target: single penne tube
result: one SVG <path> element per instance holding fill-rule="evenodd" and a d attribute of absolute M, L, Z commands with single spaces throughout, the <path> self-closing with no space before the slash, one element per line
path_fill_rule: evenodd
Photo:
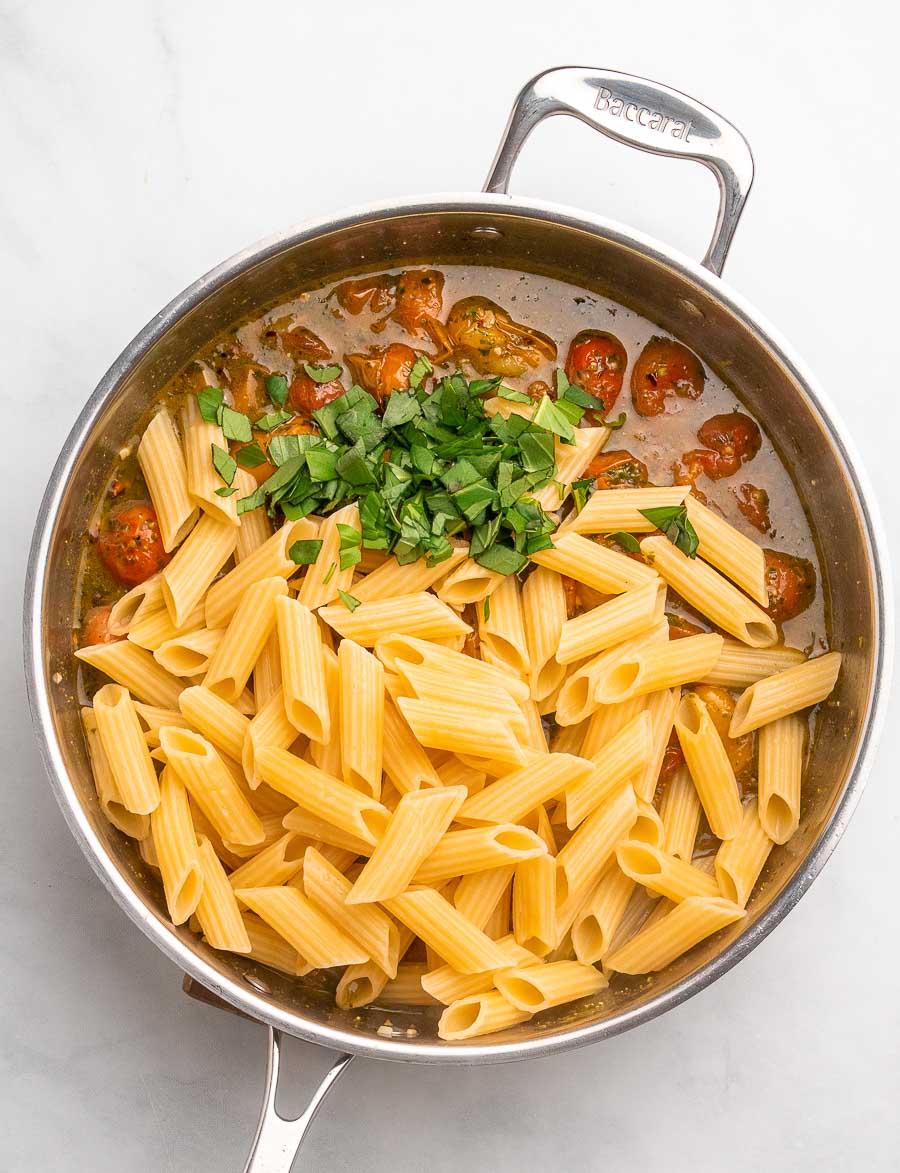
<path fill-rule="evenodd" d="M 460 758 L 452 757 L 446 762 L 440 765 L 437 769 L 441 784 L 445 786 L 464 786 L 469 796 L 481 791 L 485 787 L 487 780 L 487 774 L 483 771 L 465 763 Z"/>
<path fill-rule="evenodd" d="M 652 803 L 638 798 L 637 803 L 637 815 L 635 821 L 627 836 L 628 839 L 640 842 L 662 850 L 663 844 L 664 831 L 660 815 Z"/>
<path fill-rule="evenodd" d="M 406 1007 L 423 1005 L 428 1006 L 438 1005 L 437 1000 L 422 989 L 421 978 L 429 970 L 426 962 L 406 962 L 398 967 L 397 976 L 387 981 L 378 996 L 379 1005 Z"/>
<path fill-rule="evenodd" d="M 266 541 L 210 587 L 205 601 L 207 626 L 213 628 L 227 626 L 246 592 L 253 584 L 263 579 L 277 577 L 287 579 L 297 571 L 297 565 L 290 556 L 290 550 L 297 541 L 316 539 L 318 527 L 315 521 L 306 518 L 296 521 L 288 521 Z"/>
<path fill-rule="evenodd" d="M 660 690 L 644 697 L 644 710 L 650 719 L 651 731 L 647 756 L 642 770 L 634 780 L 635 791 L 638 798 L 648 802 L 652 801 L 655 794 L 666 751 L 673 729 L 675 716 L 681 697 L 681 689 L 677 686 L 673 688 Z"/>
<path fill-rule="evenodd" d="M 277 611 L 276 613 L 276 629 L 272 631 L 254 665 L 252 683 L 254 699 L 258 708 L 266 704 L 282 685 L 281 654 L 277 628 Z"/>
<path fill-rule="evenodd" d="M 550 854 L 556 856 L 558 849 L 555 833 L 545 804 L 541 804 L 518 821 L 521 825 L 535 832 L 545 843 Z"/>
<path fill-rule="evenodd" d="M 774 843 L 785 844 L 798 828 L 800 815 L 801 783 L 807 733 L 807 723 L 803 717 L 792 714 L 778 719 L 761 727 L 758 738 L 758 817 L 763 830 Z"/>
<path fill-rule="evenodd" d="M 488 615 L 484 605 L 477 608 L 478 628 L 482 659 L 502 671 L 507 671 L 520 678 L 528 677 L 529 664 L 520 588 L 516 575 L 507 575 L 489 596 Z"/>
<path fill-rule="evenodd" d="M 438 1026 L 438 1037 L 446 1041 L 461 1041 L 502 1031 L 529 1019 L 532 1015 L 515 1007 L 496 990 L 489 990 L 453 1002 L 447 1006 L 440 1018 Z"/>
<path fill-rule="evenodd" d="M 397 665 L 401 685 L 406 686 L 407 694 L 428 701 L 440 701 L 450 706 L 473 707 L 481 714 L 493 716 L 508 723 L 519 739 L 525 741 L 528 737 L 528 724 L 522 710 L 510 693 L 485 679 L 465 677 L 450 671 L 440 664 L 429 663 L 414 665 L 401 661 Z"/>
<path fill-rule="evenodd" d="M 211 519 L 237 530 L 239 523 L 237 508 L 237 493 L 224 497 L 218 495 L 216 490 L 224 486 L 222 480 L 212 461 L 212 446 L 228 451 L 228 444 L 220 425 L 205 421 L 200 413 L 196 398 L 189 395 L 181 415 L 181 427 L 184 441 L 183 448 L 188 493 L 191 500 Z"/>
<path fill-rule="evenodd" d="M 427 971 L 422 977 L 422 987 L 436 1000 L 445 1004 L 493 989 L 493 971 L 468 974 L 463 973 L 444 963 Z M 513 933 L 496 939 L 497 945 L 505 955 L 505 968 L 522 967 L 542 964 L 542 960 L 516 943 Z"/>
<path fill-rule="evenodd" d="M 249 846 L 262 843 L 265 837 L 262 823 L 242 792 L 224 761 L 211 743 L 200 735 L 180 728 L 164 727 L 160 730 L 160 745 L 168 762 L 209 821 L 225 842 Z"/>
<path fill-rule="evenodd" d="M 740 588 L 764 609 L 769 605 L 765 576 L 766 571 L 764 550 L 756 542 L 742 533 L 689 492 L 685 500 L 688 519 L 693 526 L 699 540 L 697 552 L 700 558 L 712 565 Z"/>
<path fill-rule="evenodd" d="M 721 895 L 744 909 L 774 844 L 760 822 L 757 799 L 752 799 L 744 805 L 742 823 L 738 834 L 732 839 L 722 843 L 715 857 L 715 876 Z"/>
<path fill-rule="evenodd" d="M 296 887 L 279 886 L 237 890 L 235 894 L 241 902 L 268 924 L 288 942 L 306 962 L 316 968 L 327 968 L 369 961 L 366 951 L 313 905 Z"/>
<path fill-rule="evenodd" d="M 392 978 L 397 974 L 400 940 L 397 925 L 375 903 L 353 904 L 346 901 L 352 887 L 351 882 L 314 847 L 308 847 L 303 866 L 303 878 L 304 892 L 311 903 L 352 939 Z"/>
<path fill-rule="evenodd" d="M 386 696 L 384 701 L 382 753 L 384 773 L 402 795 L 425 787 L 436 787 L 442 785 L 442 781 L 427 755 L 414 736 L 407 723 L 391 698 Z"/>
<path fill-rule="evenodd" d="M 392 555 L 379 567 L 354 584 L 352 589 L 354 596 L 362 601 L 372 601 L 427 590 L 448 577 L 467 559 L 468 545 L 455 546 L 450 557 L 430 567 L 426 559 L 420 558 L 414 562 L 401 565 Z M 449 599 L 443 598 L 445 602 L 452 604 Z M 439 589 L 437 597 L 443 597 Z"/>
<path fill-rule="evenodd" d="M 517 863 L 547 854 L 546 844 L 536 833 L 516 824 L 498 824 L 446 832 L 413 876 L 412 884 L 438 884 L 457 876 L 483 871 L 511 863 Z"/>
<path fill-rule="evenodd" d="M 715 878 L 694 867 L 689 863 L 650 845 L 632 840 L 625 840 L 616 847 L 616 859 L 619 867 L 623 873 L 650 890 L 675 902 L 679 902 L 689 896 L 720 896 L 719 886 Z"/>
<path fill-rule="evenodd" d="M 374 850 L 355 881 L 347 899 L 348 903 L 361 904 L 388 899 L 405 891 L 422 863 L 427 860 L 440 841 L 467 796 L 463 787 L 441 787 L 410 792 L 402 796 Z"/>
<path fill-rule="evenodd" d="M 122 686 L 135 698 L 160 708 L 177 709 L 179 696 L 184 686 L 183 682 L 160 667 L 149 652 L 125 640 L 110 643 L 93 645 L 76 650 L 76 657 L 103 673 Z"/>
<path fill-rule="evenodd" d="M 521 768 L 505 775 L 482 791 L 466 800 L 456 818 L 463 823 L 517 823 L 539 805 L 562 793 L 589 781 L 598 770 L 594 763 L 569 754 L 550 753 L 541 755 L 536 754 Z"/>
<path fill-rule="evenodd" d="M 448 750 L 462 754 L 519 764 L 525 764 L 527 754 L 510 729 L 500 718 L 491 716 L 481 717 L 474 708 L 448 705 L 439 702 L 400 697 L 396 701 L 419 744 L 429 748 Z"/>
<path fill-rule="evenodd" d="M 380 797 L 382 780 L 382 755 L 384 712 L 384 671 L 382 663 L 369 651 L 349 639 L 343 639 L 338 647 L 338 662 L 340 689 L 340 728 L 342 773 L 346 783 L 376 798 Z"/>
<path fill-rule="evenodd" d="M 798 649 L 787 647 L 751 648 L 741 642 L 725 639 L 718 661 L 701 682 L 728 688 L 745 688 L 754 683 L 776 673 L 805 662 L 807 657 Z"/>
<path fill-rule="evenodd" d="M 731 839 L 738 833 L 742 818 L 740 793 L 728 753 L 703 700 L 695 692 L 687 692 L 682 697 L 675 715 L 675 728 L 689 771 L 713 834 L 722 839 Z"/>
<path fill-rule="evenodd" d="M 601 652 L 571 672 L 560 691 L 557 702 L 556 721 L 562 725 L 577 724 L 588 717 L 602 705 L 615 704 L 643 694 L 620 687 L 620 694 L 609 698 L 606 694 L 598 695 L 598 690 L 621 665 L 638 661 L 643 652 L 653 648 L 665 646 L 668 640 L 668 623 L 660 622 L 649 629 L 617 646 Z"/>
<path fill-rule="evenodd" d="M 352 1009 L 367 1005 L 375 1000 L 384 989 L 389 979 L 387 973 L 372 960 L 364 963 L 358 963 L 347 967 L 338 982 L 335 993 L 335 1002 L 338 1007 L 345 1009 Z M 398 928 L 399 938 L 398 957 L 403 958 L 415 939 L 414 933 L 401 924 Z"/>
<path fill-rule="evenodd" d="M 521 597 L 527 647 L 528 675 L 532 698 L 538 701 L 548 697 L 560 686 L 566 674 L 562 662 L 557 659 L 560 638 L 566 624 L 566 600 L 561 576 L 555 571 L 538 565 L 522 586 Z"/>
<path fill-rule="evenodd" d="M 222 844 L 232 855 L 243 860 L 251 859 L 277 842 L 283 836 L 283 814 L 276 812 L 259 813 L 255 811 L 259 818 L 263 834 L 260 840 L 251 844 L 242 843 L 237 839 L 230 838 L 228 834 L 222 836 Z M 235 764 L 222 759 L 243 797 L 249 801 L 249 792 L 246 788 L 246 783 Z"/>
<path fill-rule="evenodd" d="M 302 870 L 308 841 L 295 832 L 289 831 L 264 847 L 228 875 L 228 881 L 233 889 L 245 887 L 270 887 L 287 883 Z"/>
<path fill-rule="evenodd" d="M 256 765 L 263 781 L 317 817 L 373 845 L 384 835 L 391 817 L 390 812 L 380 803 L 283 749 L 264 746 L 256 752 Z"/>
<path fill-rule="evenodd" d="M 557 439 L 555 446 L 557 472 L 554 481 L 534 494 L 534 499 L 545 512 L 555 512 L 569 495 L 572 483 L 580 479 L 590 463 L 607 442 L 612 432 L 605 426 L 576 428 L 574 443 L 566 444 Z"/>
<path fill-rule="evenodd" d="M 461 610 L 467 605 L 481 602 L 500 586 L 504 576 L 479 565 L 475 560 L 466 556 L 455 565 L 436 589 L 436 594 L 441 601 L 457 610 Z"/>
<path fill-rule="evenodd" d="M 496 688 L 503 688 L 518 701 L 527 700 L 530 694 L 528 684 L 517 678 L 511 678 L 508 673 L 489 664 L 454 650 L 426 640 L 404 635 L 390 635 L 377 640 L 374 650 L 388 672 L 398 673 L 405 664 L 434 667 L 456 675 L 465 674 L 466 679 L 483 681 Z"/>
<path fill-rule="evenodd" d="M 564 789 L 566 825 L 573 830 L 625 782 L 636 778 L 642 769 L 651 747 L 651 722 L 647 712 L 640 712 L 601 750 L 593 762 L 594 768 L 592 772 Z"/>
<path fill-rule="evenodd" d="M 150 834 L 149 815 L 132 813 L 123 803 L 109 763 L 100 741 L 94 709 L 83 706 L 81 714 L 88 754 L 100 806 L 109 821 L 118 829 L 128 836 L 140 840 L 146 839 Z"/>
<path fill-rule="evenodd" d="M 297 731 L 318 742 L 325 742 L 331 737 L 331 724 L 325 670 L 325 660 L 320 626 L 313 612 L 295 599 L 280 597 L 275 600 L 275 609 L 284 710 L 288 719 Z"/>
<path fill-rule="evenodd" d="M 338 525 L 348 527 L 360 533 L 359 509 L 354 501 L 333 513 L 322 521 L 317 536 L 323 543 L 315 562 L 308 566 L 299 584 L 298 597 L 300 602 L 311 610 L 315 610 L 339 598 L 339 591 L 349 591 L 353 578 L 355 566 L 351 564 L 341 569 L 341 534 Z"/>
<path fill-rule="evenodd" d="M 687 861 L 692 859 L 701 816 L 701 803 L 687 765 L 676 770 L 665 789 L 662 797 L 660 810 L 663 826 L 663 848 L 668 854 Z"/>
<path fill-rule="evenodd" d="M 283 691 L 280 687 L 264 706 L 255 714 L 246 727 L 240 759 L 247 782 L 253 790 L 257 789 L 262 780 L 257 764 L 257 754 L 263 747 L 283 749 L 289 749 L 297 739 L 298 733 L 296 727 L 289 719 L 285 709 Z"/>
<path fill-rule="evenodd" d="M 635 697 L 619 704 L 599 707 L 585 720 L 581 737 L 579 752 L 582 757 L 592 759 L 636 716 L 647 706 L 647 697 Z M 576 727 L 562 727 L 561 733 L 567 729 Z"/>
<path fill-rule="evenodd" d="M 197 855 L 203 875 L 203 885 L 196 911 L 205 938 L 212 947 L 241 954 L 251 954 L 252 944 L 229 879 L 208 838 L 201 836 L 197 851 Z"/>
<path fill-rule="evenodd" d="M 198 685 L 182 690 L 178 699 L 179 709 L 186 721 L 226 756 L 237 761 L 241 759 L 243 743 L 251 722 L 239 710 L 206 688 Z"/>
<path fill-rule="evenodd" d="M 244 561 L 272 537 L 272 526 L 266 511 L 266 507 L 262 505 L 255 509 L 247 511 L 239 515 L 240 524 L 235 547 L 235 562 L 239 563 Z M 236 498 L 240 500 L 252 494 L 257 488 L 257 481 L 246 469 L 238 468 L 235 473 L 233 484 L 237 489 Z"/>
<path fill-rule="evenodd" d="M 601 961 L 611 949 L 612 943 L 626 909 L 636 886 L 635 881 L 626 876 L 614 861 L 604 871 L 585 906 L 573 923 L 571 934 L 572 944 L 577 958 L 582 964 L 593 965 Z"/>
<path fill-rule="evenodd" d="M 157 610 L 165 610 L 165 602 L 162 595 L 161 575 L 157 573 L 131 589 L 112 604 L 109 615 L 107 626 L 109 633 L 117 636 L 127 634 L 133 624 L 142 613 L 147 614 Z"/>
<path fill-rule="evenodd" d="M 635 884 L 627 905 L 604 956 L 603 962 L 605 968 L 605 957 L 621 948 L 636 936 L 646 923 L 650 913 L 663 904 L 669 912 L 674 905 L 639 885 Z M 618 866 L 613 859 L 613 864 L 617 869 Z"/>
<path fill-rule="evenodd" d="M 226 629 L 220 644 L 212 656 L 202 685 L 231 703 L 236 702 L 241 695 L 250 677 L 255 664 L 274 629 L 276 620 L 275 600 L 285 598 L 289 589 L 286 582 L 280 575 L 255 581 L 244 593 Z"/>
<path fill-rule="evenodd" d="M 241 918 L 251 946 L 249 956 L 258 963 L 292 976 L 302 976 L 312 969 L 289 943 L 266 923 L 253 913 L 244 912 Z"/>
<path fill-rule="evenodd" d="M 233 554 L 236 541 L 237 527 L 226 523 L 208 514 L 203 515 L 161 573 L 163 595 L 172 621 L 178 626 L 182 626 L 206 593 L 219 571 Z M 207 613 L 207 626 L 219 626 L 210 623 Z"/>
<path fill-rule="evenodd" d="M 163 407 L 154 416 L 145 429 L 138 445 L 137 458 L 157 516 L 162 543 L 165 550 L 170 553 L 184 540 L 197 518 L 197 503 L 189 495 L 186 464 L 180 441 L 169 412 Z"/>
<path fill-rule="evenodd" d="M 590 496 L 581 510 L 565 522 L 562 528 L 562 533 L 597 534 L 624 532 L 633 534 L 653 532 L 657 527 L 640 512 L 649 509 L 682 505 L 689 491 L 689 486 L 672 486 L 667 487 L 597 490 Z"/>
<path fill-rule="evenodd" d="M 373 844 L 338 828 L 298 806 L 289 811 L 283 816 L 282 823 L 285 829 L 295 831 L 301 836 L 311 841 L 322 850 L 327 846 L 354 854 L 354 858 L 361 856 L 369 856 L 373 849 Z"/>
<path fill-rule="evenodd" d="M 181 625 L 174 623 L 167 607 L 163 601 L 162 606 L 145 611 L 141 608 L 129 629 L 127 638 L 131 642 L 151 652 L 156 652 L 168 642 L 199 631 L 205 628 L 204 607 L 199 603 Z"/>
<path fill-rule="evenodd" d="M 202 628 L 197 630 L 178 635 L 164 642 L 153 652 L 154 658 L 165 670 L 176 676 L 183 677 L 196 677 L 206 673 L 210 660 L 222 641 L 224 633 L 221 629 L 213 630 Z"/>
<path fill-rule="evenodd" d="M 575 531 L 563 530 L 551 536 L 553 545 L 530 556 L 532 562 L 573 579 L 603 594 L 618 594 L 658 580 L 659 576 L 652 567 L 597 543 Z"/>
<path fill-rule="evenodd" d="M 597 703 L 612 704 L 701 679 L 718 657 L 723 638 L 715 634 L 703 634 L 666 642 L 653 642 L 632 650 L 620 651 L 624 645 L 602 654 L 610 656 L 601 669 L 593 672 L 592 695 Z"/>
<path fill-rule="evenodd" d="M 464 917 L 442 896 L 433 888 L 410 889 L 384 903 L 388 912 L 408 927 L 453 968 L 465 973 L 476 973 L 502 968 L 507 962 L 506 954 L 493 940 Z"/>
<path fill-rule="evenodd" d="M 517 864 L 513 886 L 512 911 L 513 930 L 517 943 L 542 958 L 552 951 L 556 943 L 556 862 L 553 856 L 545 853 Z"/>
<path fill-rule="evenodd" d="M 521 738 L 522 744 L 532 751 L 544 754 L 549 753 L 549 746 L 545 729 L 543 724 L 541 708 L 535 700 L 529 699 L 519 703 L 519 712 L 524 719 L 525 733 Z M 517 728 L 518 722 L 510 727 Z"/>
<path fill-rule="evenodd" d="M 108 684 L 98 690 L 93 699 L 93 709 L 99 741 L 111 772 L 120 801 L 127 810 L 136 815 L 148 815 L 159 805 L 160 791 L 155 770 L 132 699 L 127 689 L 118 684 Z"/>
<path fill-rule="evenodd" d="M 771 617 L 721 574 L 699 558 L 689 558 L 664 536 L 654 536 L 641 540 L 642 553 L 668 584 L 687 602 L 717 626 L 749 646 L 760 648 L 773 645 L 778 639 L 777 627 Z"/>
<path fill-rule="evenodd" d="M 471 873 L 462 877 L 453 894 L 453 902 L 458 911 L 479 928 L 484 929 L 495 909 L 512 884 L 516 864 L 506 864 L 488 870 Z"/>
<path fill-rule="evenodd" d="M 666 590 L 664 585 L 657 579 L 624 593 L 565 622 L 559 635 L 556 659 L 562 666 L 575 663 L 644 633 L 663 620 Z"/>
<path fill-rule="evenodd" d="M 608 796 L 578 828 L 557 856 L 557 904 L 559 909 L 568 904 L 566 911 L 572 913 L 574 919 L 574 906 L 585 899 L 613 855 L 616 846 L 625 836 L 635 821 L 637 814 L 636 800 L 632 786 L 626 782 L 619 790 Z M 566 923 L 566 916 L 559 912 L 556 926 L 561 933 L 567 931 L 571 923 Z"/>
<path fill-rule="evenodd" d="M 329 714 L 330 733 L 327 741 L 310 740 L 309 755 L 314 763 L 326 773 L 333 776 L 342 777 L 340 718 L 340 677 L 337 656 L 330 648 L 323 646 L 323 665 Z"/>
<path fill-rule="evenodd" d="M 427 592 L 418 592 L 392 598 L 361 603 L 352 612 L 342 603 L 321 607 L 318 613 L 320 618 L 340 635 L 367 647 L 372 647 L 382 638 L 389 635 L 406 634 L 429 640 L 468 634 L 471 629 L 452 609 Z"/>
<path fill-rule="evenodd" d="M 197 837 L 191 816 L 187 793 L 183 785 L 169 767 L 163 770 L 159 785 L 160 800 L 150 819 L 153 842 L 170 918 L 175 925 L 183 924 L 197 909 L 204 886 L 204 871 L 198 854 Z"/>
<path fill-rule="evenodd" d="M 830 652 L 765 678 L 749 686 L 737 700 L 728 734 L 733 738 L 749 733 L 765 725 L 818 704 L 827 698 L 834 688 L 840 671 L 842 656 L 837 652 Z"/>
<path fill-rule="evenodd" d="M 746 913 L 734 903 L 721 897 L 691 896 L 680 902 L 653 924 L 641 930 L 630 940 L 605 958 L 606 970 L 630 974 L 640 974 L 659 971 L 704 939 L 723 928 L 745 917 Z"/>
<path fill-rule="evenodd" d="M 540 966 L 505 970 L 495 975 L 495 984 L 500 993 L 513 1005 L 525 1012 L 532 1014 L 597 993 L 607 987 L 608 981 L 604 974 L 593 967 L 574 960 L 562 960 Z"/>

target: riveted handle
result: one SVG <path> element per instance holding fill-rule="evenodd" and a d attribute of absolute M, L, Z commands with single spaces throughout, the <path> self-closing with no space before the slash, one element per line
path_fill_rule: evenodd
<path fill-rule="evenodd" d="M 544 119 L 561 113 L 575 117 L 611 138 L 644 151 L 699 162 L 713 172 L 719 185 L 720 201 L 712 238 L 702 264 L 719 276 L 753 181 L 754 165 L 750 146 L 736 127 L 714 111 L 681 92 L 643 78 L 611 70 L 581 67 L 561 67 L 541 73 L 528 82 L 518 95 L 484 188 L 488 192 L 507 193 L 515 160 L 530 132 Z"/>

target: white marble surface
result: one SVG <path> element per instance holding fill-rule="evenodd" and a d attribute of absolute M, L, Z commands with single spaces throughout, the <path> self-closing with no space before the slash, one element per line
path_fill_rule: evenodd
<path fill-rule="evenodd" d="M 27 543 L 49 467 L 80 406 L 111 359 L 153 312 L 198 274 L 253 239 L 303 218 L 391 194 L 479 186 L 514 92 L 529 75 L 554 63 L 585 62 L 632 70 L 688 90 L 732 117 L 754 144 L 760 176 L 728 265 L 728 278 L 791 336 L 840 405 L 866 461 L 896 542 L 897 309 L 895 40 L 882 3 L 628 4 L 501 2 L 469 10 L 397 0 L 392 4 L 297 2 L 0 2 L 0 232 L 6 497 L 2 578 L 2 728 L 0 1085 L 0 1166 L 5 1172 L 208 1173 L 240 1169 L 251 1134 L 263 1066 L 262 1030 L 187 1001 L 175 970 L 112 904 L 74 845 L 50 794 L 33 744 L 21 682 L 18 616 Z M 900 1143 L 897 968 L 898 740 L 896 708 L 860 810 L 826 871 L 794 913 L 750 958 L 703 995 L 657 1022 L 591 1050 L 512 1067 L 448 1071 L 356 1062 L 326 1106 L 297 1168 L 321 1171 L 633 1170 L 651 1166 L 675 1173 L 896 1170 Z M 514 179 L 517 190 L 605 211 L 699 254 L 714 212 L 714 184 L 703 171 L 633 154 L 560 120 L 537 133 Z M 310 1087 L 323 1053 L 296 1043 L 297 1085 Z"/>

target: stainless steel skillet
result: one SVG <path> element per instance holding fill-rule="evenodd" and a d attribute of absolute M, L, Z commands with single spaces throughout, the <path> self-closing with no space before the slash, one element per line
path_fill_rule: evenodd
<path fill-rule="evenodd" d="M 430 1063 L 501 1062 L 555 1053 L 609 1037 L 662 1013 L 699 991 L 742 959 L 795 905 L 832 852 L 859 798 L 883 717 L 893 645 L 892 609 L 883 539 L 870 489 L 842 426 L 818 385 L 786 342 L 719 275 L 752 181 L 752 154 L 740 133 L 719 115 L 675 90 L 614 71 L 573 67 L 551 70 L 528 82 L 516 102 L 483 193 L 439 195 L 367 206 L 284 233 L 234 257 L 193 284 L 158 314 L 114 361 L 77 420 L 53 471 L 34 532 L 25 605 L 25 672 L 37 736 L 61 809 L 92 866 L 131 918 L 187 974 L 232 1007 L 269 1025 L 269 1062 L 267 1096 L 247 1170 L 286 1171 L 316 1108 L 352 1055 Z M 479 263 L 545 272 L 598 291 L 654 321 L 697 351 L 729 384 L 768 431 L 795 479 L 820 550 L 833 645 L 847 657 L 835 698 L 821 713 L 813 745 L 800 830 L 790 844 L 772 854 L 766 882 L 742 925 L 698 947 L 650 982 L 625 980 L 599 1002 L 586 1000 L 477 1043 L 451 1044 L 437 1040 L 432 1012 L 420 1007 L 390 1017 L 402 1028 L 383 1038 L 384 1010 L 339 1011 L 326 987 L 313 979 L 290 980 L 238 957 L 218 954 L 167 921 L 161 895 L 128 842 L 106 823 L 96 803 L 80 731 L 71 641 L 80 541 L 111 464 L 162 385 L 207 341 L 259 306 L 352 269 L 391 267 L 424 261 Z M 705 164 L 718 180 L 721 206 L 703 265 L 619 223 L 545 201 L 518 199 L 505 195 L 516 156 L 534 125 L 554 114 L 571 114 L 625 145 Z M 305 1115 L 285 1122 L 273 1107 L 283 1031 L 340 1053 Z"/>

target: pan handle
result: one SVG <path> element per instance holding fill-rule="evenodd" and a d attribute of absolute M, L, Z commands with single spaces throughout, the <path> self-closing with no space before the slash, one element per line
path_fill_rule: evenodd
<path fill-rule="evenodd" d="M 281 1057 L 284 1036 L 281 1031 L 268 1026 L 268 1042 L 266 1084 L 256 1133 L 243 1173 L 289 1173 L 296 1155 L 317 1112 L 328 1092 L 347 1067 L 353 1057 L 349 1054 L 340 1054 L 316 1089 L 305 1111 L 297 1118 L 286 1118 L 277 1111 L 276 1104 Z"/>
<path fill-rule="evenodd" d="M 484 188 L 486 192 L 507 193 L 514 164 L 529 133 L 545 118 L 562 113 L 575 117 L 611 138 L 644 151 L 699 162 L 713 172 L 719 185 L 720 199 L 715 228 L 702 264 L 719 276 L 754 178 L 754 161 L 746 138 L 722 116 L 681 92 L 643 78 L 611 70 L 577 67 L 562 67 L 546 71 L 532 78 L 518 94 Z"/>

